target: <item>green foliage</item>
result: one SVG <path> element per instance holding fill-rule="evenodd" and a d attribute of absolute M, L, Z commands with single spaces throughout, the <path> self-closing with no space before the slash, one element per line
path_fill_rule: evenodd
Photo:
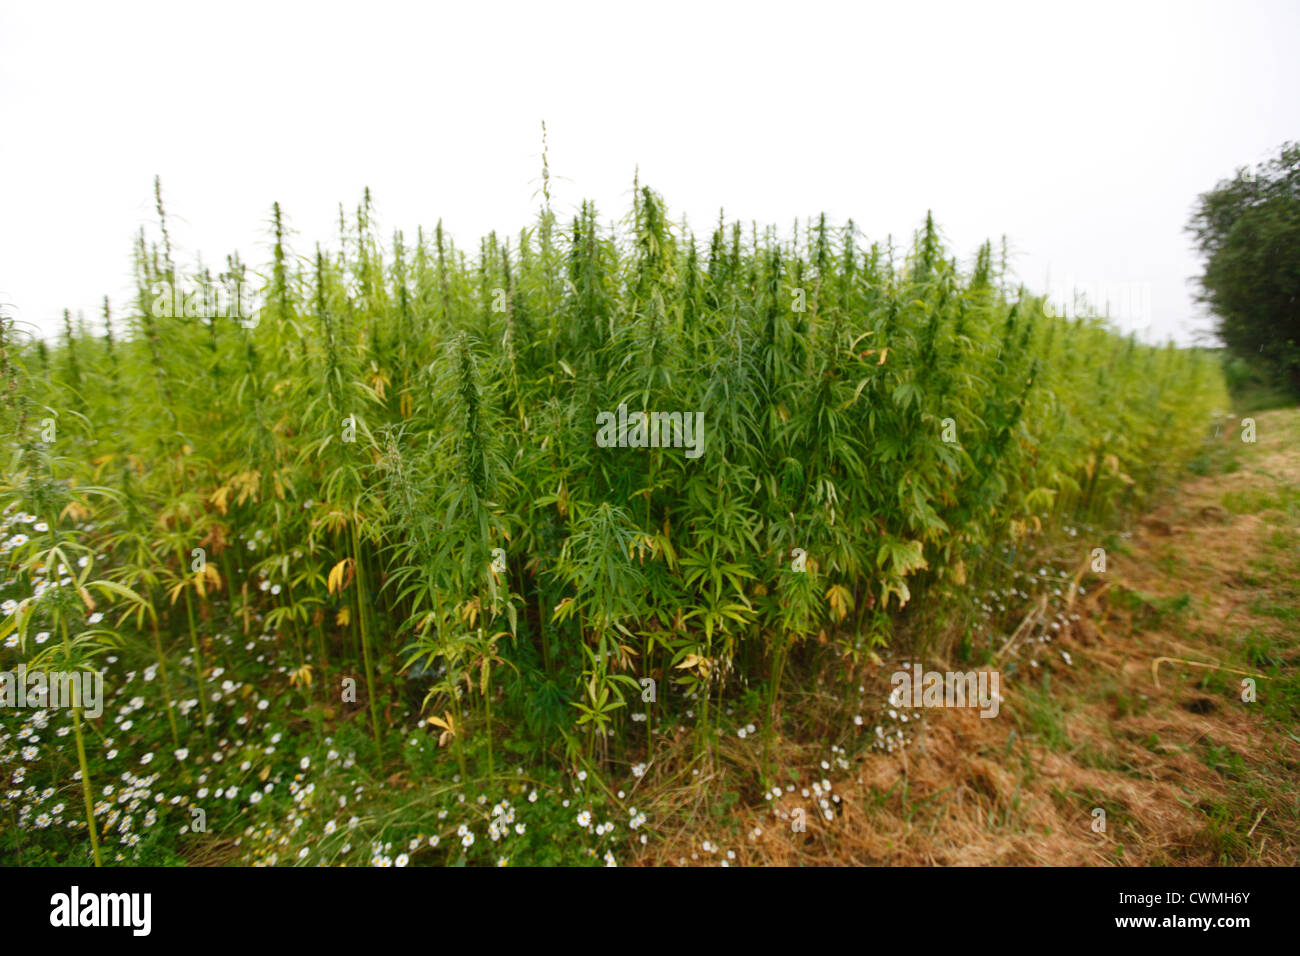
<path fill-rule="evenodd" d="M 1217 332 L 1230 349 L 1247 361 L 1260 362 L 1290 383 L 1296 394 L 1300 394 L 1300 143 L 1286 143 L 1276 157 L 1252 170 L 1243 170 L 1200 196 L 1188 227 L 1207 262 L 1200 280 L 1204 300 L 1218 317 Z"/>
<path fill-rule="evenodd" d="M 622 233 L 605 226 L 588 202 L 563 229 L 548 206 L 516 239 L 488 236 L 471 258 L 438 226 L 381 242 L 368 191 L 351 221 L 341 214 L 339 247 L 296 254 L 284 210 L 272 207 L 270 264 L 259 274 L 232 256 L 219 276 L 175 264 L 158 189 L 159 235 L 135 241 L 137 299 L 98 339 L 69 321 L 59 343 L 20 342 L 0 323 L 0 413 L 15 435 L 2 504 L 33 514 L 95 558 L 118 614 L 112 636 L 132 658 L 155 661 L 173 749 L 244 737 L 212 683 L 223 671 L 262 688 L 306 732 L 344 725 L 361 765 L 377 773 L 407 756 L 403 716 L 453 753 L 460 778 L 497 784 L 496 758 L 525 751 L 540 765 L 643 763 L 662 728 L 695 720 L 698 748 L 712 748 L 728 698 L 767 703 L 766 740 L 778 731 L 782 677 L 818 653 L 851 667 L 884 642 L 922 595 L 960 588 L 986 570 L 994 554 L 1046 520 L 1131 508 L 1201 452 L 1212 409 L 1226 407 L 1220 364 L 1203 351 L 1141 345 L 1094 318 L 1054 319 L 1026 289 L 1011 290 L 987 243 L 968 272 L 958 266 L 929 215 L 908 256 L 817 219 L 793 239 L 720 221 L 705 243 L 675 224 L 658 194 L 639 185 Z M 620 409 L 703 416 L 698 457 L 672 442 L 598 444 L 598 415 Z M 243 281 L 258 289 L 259 318 L 155 310 L 160 284 L 186 290 Z M 30 581 L 10 575 L 15 601 Z"/>

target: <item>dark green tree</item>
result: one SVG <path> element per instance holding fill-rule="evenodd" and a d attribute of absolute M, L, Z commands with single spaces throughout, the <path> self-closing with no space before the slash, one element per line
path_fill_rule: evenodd
<path fill-rule="evenodd" d="M 1300 143 L 1285 143 L 1276 157 L 1252 170 L 1244 169 L 1199 197 L 1188 227 L 1205 259 L 1200 298 L 1217 316 L 1216 332 L 1232 352 L 1281 376 L 1300 395 Z"/>

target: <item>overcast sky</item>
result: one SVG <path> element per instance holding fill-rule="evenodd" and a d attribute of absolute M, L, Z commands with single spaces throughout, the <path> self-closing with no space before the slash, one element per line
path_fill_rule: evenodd
<path fill-rule="evenodd" d="M 27 322 L 52 331 L 64 306 L 96 317 L 104 293 L 120 302 L 129 287 L 132 235 L 152 218 L 152 176 L 160 173 L 181 256 L 219 265 L 233 248 L 259 268 L 266 260 L 265 223 L 273 200 L 288 210 L 300 252 L 334 235 L 339 201 L 352 208 L 369 184 L 385 229 L 443 222 L 465 248 L 490 228 L 517 233 L 537 212 L 542 119 L 547 123 L 555 205 L 562 214 L 591 197 L 607 220 L 625 214 L 634 170 L 703 233 L 719 214 L 781 225 L 824 210 L 837 224 L 852 216 L 869 239 L 908 238 L 931 208 L 954 252 L 966 262 L 984 237 L 1008 236 L 1018 277 L 1034 289 L 1059 292 L 1068 283 L 1110 297 L 1121 326 L 1187 343 L 1208 321 L 1193 304 L 1188 280 L 1199 268 L 1183 228 L 1196 195 L 1300 133 L 1300 2 L 1140 3 L 709 3 L 275 3 L 11 3 L 0 8 L 0 297 Z"/>

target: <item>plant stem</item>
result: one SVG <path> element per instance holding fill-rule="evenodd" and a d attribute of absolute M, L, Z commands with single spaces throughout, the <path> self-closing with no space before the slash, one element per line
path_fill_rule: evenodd
<path fill-rule="evenodd" d="M 362 596 L 365 590 L 365 575 L 360 550 L 359 521 L 354 520 L 352 528 L 354 562 L 356 569 L 356 581 L 358 620 L 372 726 L 380 767 L 383 763 L 383 742 L 378 719 L 378 707 L 375 691 L 371 651 L 368 630 L 366 626 L 366 611 L 365 602 Z"/>
<path fill-rule="evenodd" d="M 103 864 L 93 810 L 92 788 L 81 722 L 81 705 L 73 706 L 74 732 L 81 778 L 87 823 L 95 866 L 102 868 Z M 70 662 L 72 657 L 72 647 L 66 621 L 60 616 L 60 625 L 64 642 L 65 651 Z"/>
<path fill-rule="evenodd" d="M 173 742 L 175 749 L 180 747 L 177 725 L 174 712 L 171 689 L 159 629 L 155 620 L 153 627 L 153 632 L 157 659 L 159 663 L 160 674 L 164 691 L 167 713 Z"/>

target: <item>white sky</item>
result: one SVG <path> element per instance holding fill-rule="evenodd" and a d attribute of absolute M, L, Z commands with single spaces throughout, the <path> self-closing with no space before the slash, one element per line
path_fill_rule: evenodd
<path fill-rule="evenodd" d="M 554 202 L 561 213 L 592 197 L 606 220 L 626 213 L 634 169 L 703 235 L 724 206 L 729 216 L 781 225 L 824 210 L 838 223 L 852 215 L 868 238 L 909 237 L 929 208 L 964 262 L 984 237 L 1009 236 L 1019 277 L 1037 290 L 1065 280 L 1149 297 L 1149 314 L 1120 317 L 1147 337 L 1187 342 L 1206 322 L 1192 303 L 1187 279 L 1199 270 L 1183 228 L 1196 195 L 1300 133 L 1300 2 L 1016 4 L 982 3 L 536 3 L 65 3 L 8 1 L 0 11 L 0 294 L 27 321 L 51 332 L 65 306 L 97 318 L 103 293 L 120 305 L 128 288 L 133 233 L 152 218 L 152 178 L 159 172 L 183 262 L 199 252 L 215 266 L 234 248 L 257 267 L 266 261 L 264 224 L 275 199 L 289 212 L 299 252 L 334 236 L 339 201 L 352 210 L 369 184 L 385 228 L 443 224 L 470 251 L 489 228 L 514 233 L 534 217 L 540 180 L 540 121 L 548 123 Z"/>

